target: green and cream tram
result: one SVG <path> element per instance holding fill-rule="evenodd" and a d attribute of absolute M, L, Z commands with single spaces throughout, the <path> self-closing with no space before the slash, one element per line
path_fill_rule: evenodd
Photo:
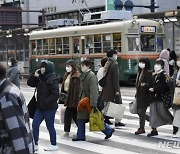
<path fill-rule="evenodd" d="M 142 57 L 146 57 L 150 59 L 152 64 L 158 56 L 160 51 L 164 48 L 164 25 L 160 22 L 144 19 L 133 19 L 135 20 L 120 21 L 105 23 L 104 24 L 90 25 L 79 26 L 63 27 L 55 29 L 34 31 L 29 35 L 30 39 L 30 72 L 34 72 L 39 66 L 41 60 L 46 59 L 53 61 L 55 65 L 55 69 L 56 73 L 62 76 L 65 71 L 65 62 L 69 59 L 75 59 L 79 65 L 81 59 L 86 58 L 91 59 L 94 63 L 93 69 L 96 73 L 100 66 L 100 62 L 101 58 L 106 56 L 106 51 L 109 49 L 116 49 L 118 52 L 118 61 L 120 78 L 118 79 L 121 81 L 134 82 L 138 67 L 138 59 Z"/>

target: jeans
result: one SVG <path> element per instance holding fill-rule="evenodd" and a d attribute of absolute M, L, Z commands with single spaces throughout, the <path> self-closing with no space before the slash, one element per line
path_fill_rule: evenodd
<path fill-rule="evenodd" d="M 39 135 L 39 128 L 42 121 L 45 120 L 46 126 L 49 132 L 50 136 L 50 141 L 52 145 L 56 145 L 56 131 L 54 127 L 55 114 L 57 109 L 47 110 L 49 111 L 43 111 L 39 109 L 37 109 L 34 116 L 32 125 L 33 131 L 34 140 L 36 145 L 38 145 Z"/>
<path fill-rule="evenodd" d="M 77 122 L 78 127 L 77 134 L 77 138 L 80 139 L 85 139 L 85 125 L 88 121 L 89 120 L 78 119 Z M 105 126 L 105 130 L 101 131 L 106 135 L 107 135 L 111 134 L 112 130 L 113 129 L 110 127 L 108 127 L 110 126 L 105 123 L 104 124 Z"/>

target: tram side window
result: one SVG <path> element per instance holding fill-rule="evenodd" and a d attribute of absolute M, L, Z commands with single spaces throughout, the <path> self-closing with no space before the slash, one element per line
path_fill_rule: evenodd
<path fill-rule="evenodd" d="M 79 37 L 73 37 L 73 49 L 74 53 L 79 53 L 80 51 L 80 45 L 79 42 L 80 44 Z"/>
<path fill-rule="evenodd" d="M 155 39 L 155 35 L 149 34 L 144 34 L 146 35 L 141 35 L 141 51 L 148 52 L 148 51 L 151 52 L 156 50 L 156 44 L 155 46 L 156 40 Z"/>
<path fill-rule="evenodd" d="M 63 54 L 69 54 L 69 37 L 64 37 L 63 40 Z"/>
<path fill-rule="evenodd" d="M 121 33 L 113 33 L 113 48 L 119 52 L 121 52 Z"/>
<path fill-rule="evenodd" d="M 84 37 L 86 38 L 86 43 L 85 54 L 88 54 L 93 53 L 94 44 L 93 43 L 93 36 L 92 35 Z"/>
<path fill-rule="evenodd" d="M 101 34 L 97 34 L 95 35 L 94 36 L 94 53 L 101 53 Z"/>
<path fill-rule="evenodd" d="M 31 49 L 32 55 L 36 55 L 36 41 L 34 40 L 32 41 L 31 42 Z"/>
<path fill-rule="evenodd" d="M 128 51 L 139 51 L 139 38 L 135 37 L 128 37 Z"/>
<path fill-rule="evenodd" d="M 42 40 L 37 40 L 37 55 L 42 55 Z"/>
<path fill-rule="evenodd" d="M 56 53 L 58 54 L 62 54 L 62 38 L 56 38 Z"/>
<path fill-rule="evenodd" d="M 111 44 L 110 40 L 111 40 L 110 34 L 104 34 L 102 35 L 103 39 L 103 52 L 107 52 L 110 48 L 111 50 Z"/>
<path fill-rule="evenodd" d="M 163 37 L 158 36 L 157 39 L 157 51 L 160 52 L 163 50 Z"/>
<path fill-rule="evenodd" d="M 55 39 L 54 38 L 50 38 L 49 41 L 49 54 L 55 54 L 56 53 L 55 50 Z"/>
<path fill-rule="evenodd" d="M 43 39 L 43 55 L 48 55 L 48 39 Z"/>

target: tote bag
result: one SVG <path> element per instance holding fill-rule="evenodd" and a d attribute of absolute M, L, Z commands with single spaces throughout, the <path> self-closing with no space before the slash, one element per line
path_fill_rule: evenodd
<path fill-rule="evenodd" d="M 173 104 L 178 105 L 180 105 L 180 87 L 175 87 L 174 96 Z"/>
<path fill-rule="evenodd" d="M 129 107 L 130 113 L 135 114 L 137 114 L 137 103 L 136 98 L 132 101 L 134 102 L 129 103 Z"/>
<path fill-rule="evenodd" d="M 125 106 L 121 104 L 116 104 L 113 102 L 108 102 L 106 106 L 104 111 L 104 115 L 107 116 L 112 117 L 116 119 L 122 119 L 124 114 L 125 108 Z"/>
<path fill-rule="evenodd" d="M 92 108 L 89 118 L 89 127 L 90 131 L 100 131 L 105 130 L 104 121 L 103 115 L 102 114 L 98 109 L 94 107 L 95 108 Z"/>

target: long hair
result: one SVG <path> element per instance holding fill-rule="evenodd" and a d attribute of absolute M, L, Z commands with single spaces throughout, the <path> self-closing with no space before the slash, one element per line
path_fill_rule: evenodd
<path fill-rule="evenodd" d="M 151 61 L 147 58 L 143 58 L 139 59 L 139 64 L 140 62 L 145 63 L 145 67 L 144 70 L 146 71 L 151 69 L 150 62 Z M 141 69 L 138 65 L 138 71 L 141 71 Z"/>
<path fill-rule="evenodd" d="M 76 64 L 74 60 L 68 60 L 66 63 L 66 65 L 70 65 L 72 68 L 72 74 L 76 73 L 77 71 L 78 73 L 78 69 Z"/>

